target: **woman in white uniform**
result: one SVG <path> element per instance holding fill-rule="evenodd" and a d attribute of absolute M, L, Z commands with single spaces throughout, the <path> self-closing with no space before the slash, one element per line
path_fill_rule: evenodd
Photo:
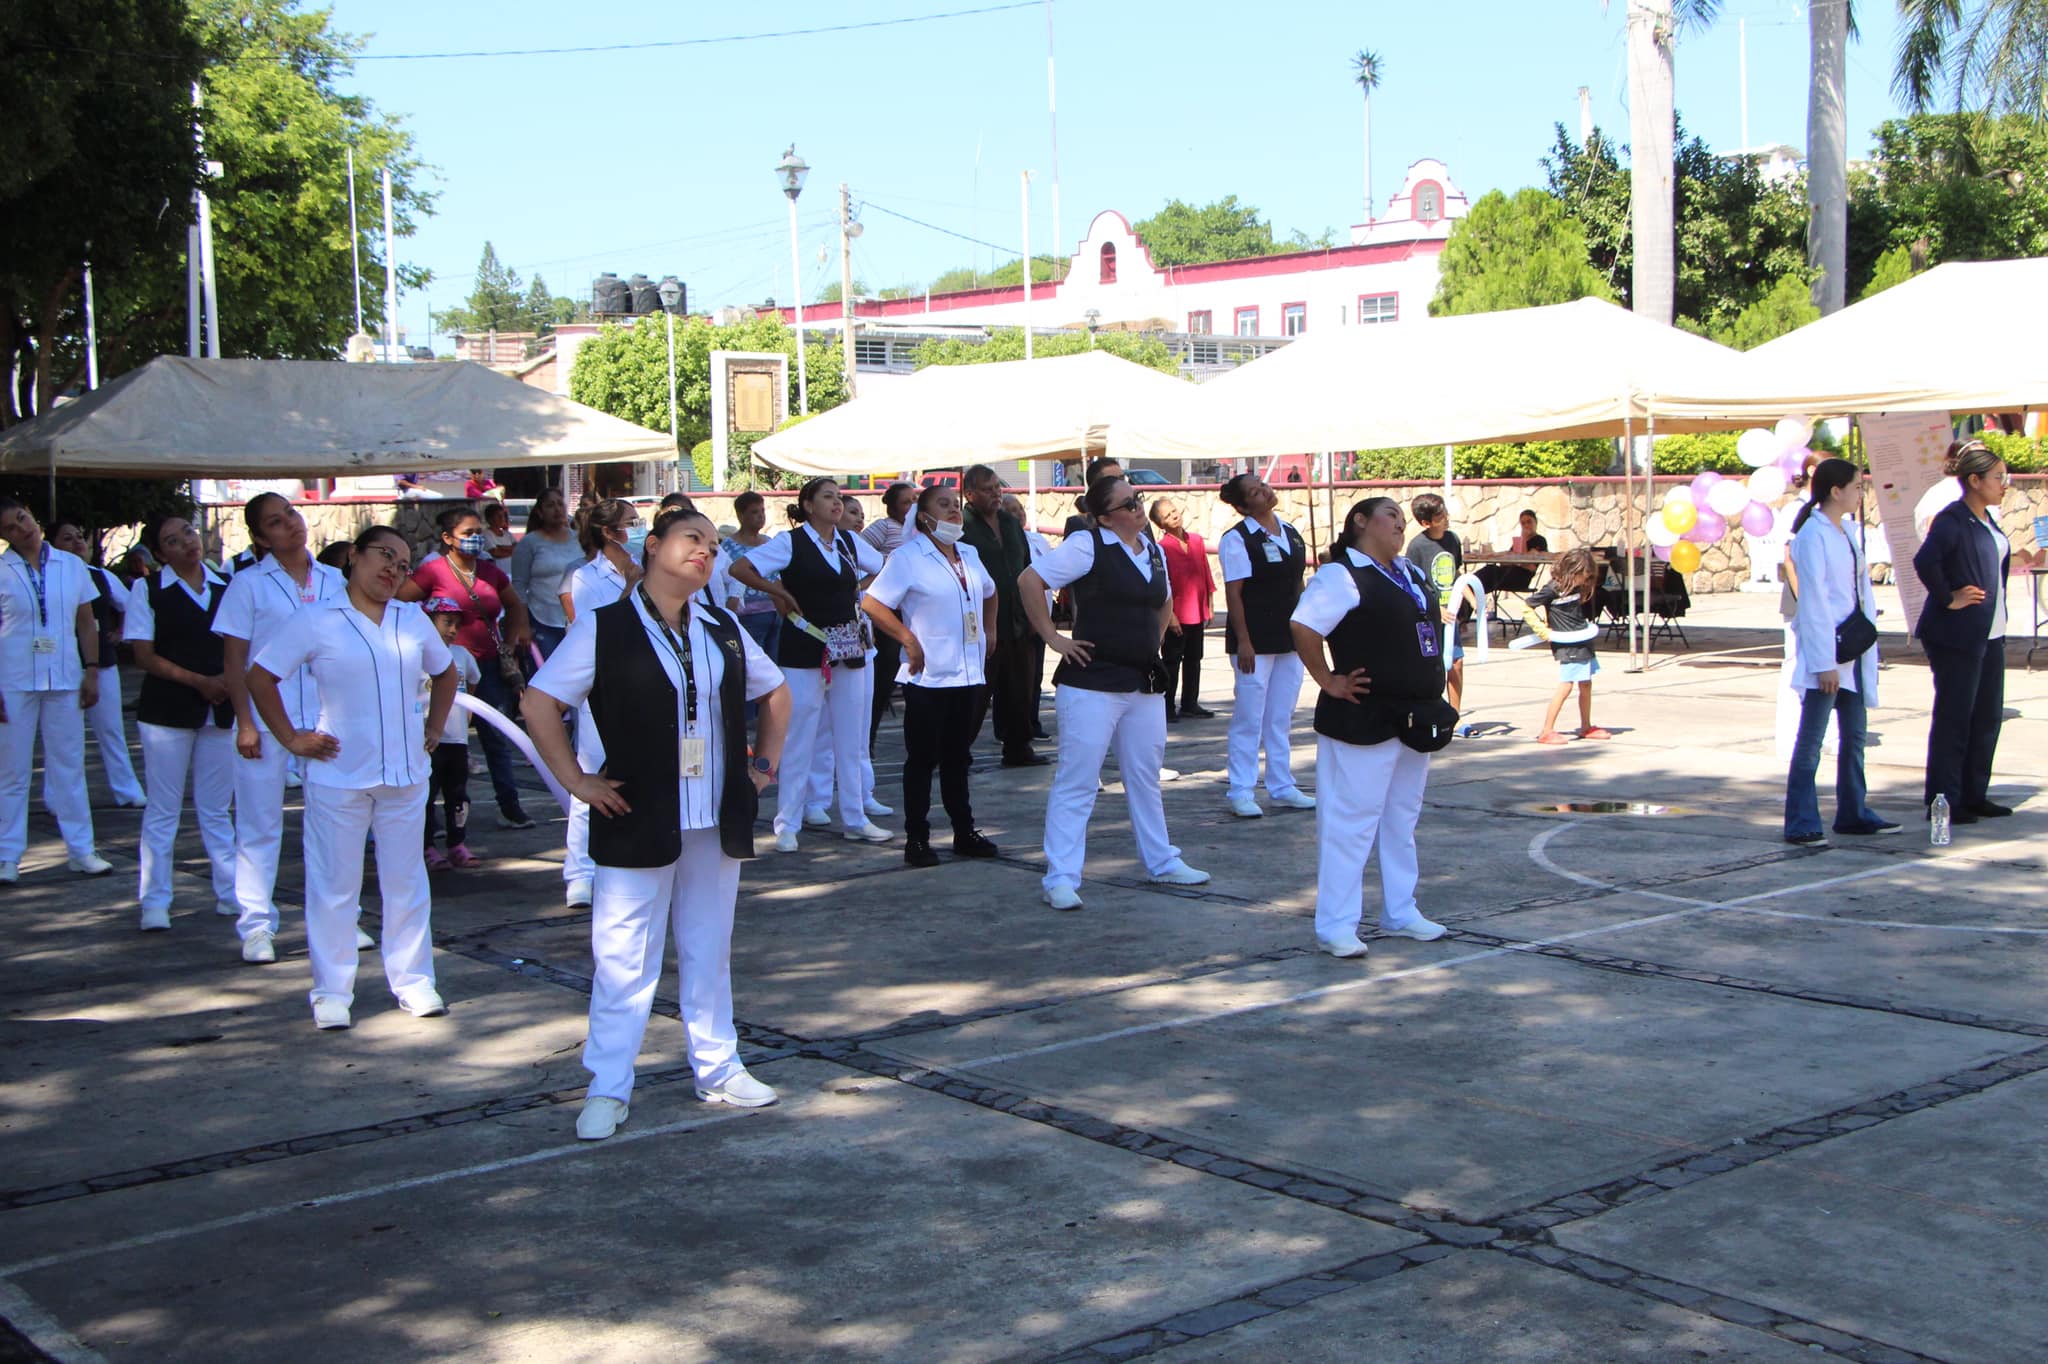
<path fill-rule="evenodd" d="M 879 641 L 869 628 L 863 666 L 859 671 L 865 697 L 863 708 L 870 720 L 860 749 L 861 801 L 865 816 L 884 817 L 895 812 L 876 798 L 872 753 L 878 714 L 875 703 L 878 662 L 880 654 Z M 812 745 L 813 761 L 809 780 L 805 824 L 822 828 L 830 822 L 830 807 L 835 788 L 836 747 L 828 730 L 830 708 L 821 717 L 819 741 Z M 843 494 L 841 528 L 874 548 L 885 566 L 890 553 L 868 535 L 864 508 L 857 498 Z M 874 579 L 866 575 L 858 586 L 863 593 Z"/>
<path fill-rule="evenodd" d="M 882 570 L 881 554 L 864 539 L 840 528 L 841 495 L 834 479 L 816 478 L 804 484 L 790 515 L 800 523 L 730 565 L 733 581 L 770 594 L 784 615 L 775 658 L 792 693 L 791 719 L 774 824 L 777 852 L 795 852 L 811 794 L 814 745 L 827 742 L 832 747 L 840 816 L 847 840 L 886 842 L 891 832 L 871 822 L 865 808 L 861 765 L 867 734 L 866 646 L 861 637 L 858 583 Z"/>
<path fill-rule="evenodd" d="M 645 537 L 640 535 L 637 509 L 622 499 L 606 499 L 593 506 L 585 517 L 579 536 L 589 560 L 566 579 L 560 600 L 569 623 L 624 598 L 629 587 L 642 577 L 639 556 Z M 594 892 L 595 866 L 589 855 L 589 805 L 572 795 L 565 849 L 564 872 L 567 907 L 590 908 Z M 599 771 L 606 761 L 602 741 L 586 705 L 578 708 L 574 738 L 576 757 L 587 771 Z"/>
<path fill-rule="evenodd" d="M 716 560 L 717 529 L 698 512 L 677 510 L 659 514 L 647 542 L 645 575 L 626 598 L 578 615 L 562 645 L 535 676 L 521 706 L 537 750 L 564 787 L 592 808 L 591 851 L 597 865 L 592 921 L 593 975 L 589 1033 L 582 1060 L 593 1078 L 575 1130 L 583 1140 L 608 1138 L 627 1117 L 635 1069 L 672 924 L 678 945 L 678 994 L 697 1095 L 702 1100 L 755 1108 L 775 1101 L 776 1091 L 747 1073 L 739 1058 L 730 979 L 731 936 L 741 860 L 751 858 L 759 792 L 774 776 L 790 704 L 779 673 L 728 611 L 697 598 Z M 610 755 L 601 773 L 582 766 L 572 753 L 560 713 L 586 703 Z M 749 698 L 759 703 L 760 741 L 750 762 L 743 710 Z"/>
<path fill-rule="evenodd" d="M 1044 840 L 1048 871 L 1042 882 L 1044 901 L 1059 910 L 1080 910 L 1079 886 L 1085 858 L 1087 823 L 1095 802 L 1104 758 L 1111 749 L 1116 753 L 1137 846 L 1149 881 L 1192 886 L 1210 881 L 1209 873 L 1188 867 L 1169 840 L 1159 783 L 1166 739 L 1164 666 L 1159 651 L 1171 617 L 1171 596 L 1163 553 L 1147 534 L 1143 503 L 1121 476 L 1097 479 L 1082 501 L 1095 526 L 1077 532 L 1020 576 L 1018 586 L 1024 610 L 1036 633 L 1062 660 L 1054 675 L 1059 736 L 1058 763 L 1048 800 Z M 1077 626 L 1088 638 L 1062 636 L 1053 628 L 1045 592 L 1071 586 Z"/>
<path fill-rule="evenodd" d="M 169 929 L 176 845 L 189 772 L 193 808 L 209 862 L 218 913 L 239 916 L 234 861 L 232 708 L 226 683 L 223 646 L 212 628 L 227 585 L 203 563 L 201 538 L 185 518 L 161 517 L 144 528 L 141 539 L 164 567 L 131 585 L 124 629 L 144 676 L 136 708 L 148 802 L 142 819 L 139 880 L 140 926 L 145 932 Z"/>
<path fill-rule="evenodd" d="M 863 598 L 863 607 L 881 634 L 902 646 L 896 679 L 904 685 L 904 764 L 905 863 L 914 867 L 936 866 L 940 860 L 930 845 L 930 794 L 933 769 L 939 772 L 942 802 L 951 823 L 955 856 L 990 859 L 999 853 L 995 845 L 975 828 L 969 793 L 970 748 L 979 692 L 985 684 L 985 663 L 996 637 L 996 586 L 972 547 L 962 544 L 963 514 L 958 492 L 942 485 L 923 489 L 910 513 L 916 533 L 901 541 Z"/>
<path fill-rule="evenodd" d="M 1287 624 L 1301 593 L 1307 553 L 1300 531 L 1276 516 L 1277 498 L 1272 489 L 1254 474 L 1242 473 L 1224 483 L 1218 496 L 1243 517 L 1217 540 L 1227 605 L 1226 645 L 1233 664 L 1234 699 L 1228 734 L 1228 804 L 1238 818 L 1261 817 L 1255 793 L 1263 747 L 1265 785 L 1272 805 L 1294 809 L 1315 809 L 1315 800 L 1298 789 L 1291 767 L 1291 726 L 1301 687 L 1302 667 Z"/>
<path fill-rule="evenodd" d="M 88 875 L 107 874 L 112 864 L 97 856 L 84 770 L 84 714 L 99 702 L 98 635 L 91 605 L 98 595 L 80 559 L 47 543 L 35 518 L 18 501 L 0 496 L 0 536 L 7 544 L 0 558 L 0 884 L 17 882 L 27 839 L 27 819 L 35 740 L 41 733 L 44 762 L 43 802 L 56 817 L 72 871 Z"/>
<path fill-rule="evenodd" d="M 85 715 L 117 806 L 139 808 L 146 803 L 146 795 L 135 772 L 127 740 L 117 649 L 122 636 L 122 619 L 126 608 L 128 584 L 105 568 L 86 563 L 86 571 L 98 595 L 92 605 L 98 636 L 99 700 Z M 89 554 L 84 526 L 75 520 L 59 519 L 47 535 L 51 544 L 86 562 Z"/>
<path fill-rule="evenodd" d="M 288 751 L 306 760 L 304 838 L 307 934 L 313 981 L 310 999 L 317 1028 L 351 1027 L 358 950 L 355 935 L 366 839 L 373 829 L 382 919 L 381 952 L 388 983 L 402 1010 L 423 1018 L 447 1013 L 435 986 L 430 937 L 430 887 L 419 841 L 428 790 L 431 752 L 440 740 L 455 691 L 455 674 L 448 648 L 417 605 L 393 600 L 412 570 L 410 545 L 394 528 L 373 525 L 353 543 L 345 593 L 294 617 L 262 645 L 246 680 L 257 714 Z M 308 729 L 291 723 L 278 682 L 307 668 L 317 696 L 317 721 Z"/>
<path fill-rule="evenodd" d="M 341 573 L 311 557 L 305 520 L 288 499 L 277 493 L 262 493 L 245 504 L 243 516 L 253 546 L 263 552 L 257 562 L 230 579 L 212 626 L 222 640 L 226 683 L 235 718 L 234 748 L 235 899 L 241 911 L 236 925 L 243 960 L 261 965 L 276 961 L 274 939 L 281 923 L 274 896 L 284 823 L 284 805 L 291 754 L 264 726 L 252 705 L 246 681 L 250 656 L 301 612 L 321 606 L 345 594 Z M 311 724 L 318 710 L 312 678 L 296 670 L 278 681 L 286 717 L 294 730 Z M 372 945 L 365 935 L 358 946 Z"/>
<path fill-rule="evenodd" d="M 1364 866 L 1377 840 L 1382 884 L 1380 932 L 1429 942 L 1445 930 L 1421 915 L 1414 897 L 1419 874 L 1415 839 L 1431 752 L 1447 743 L 1458 716 L 1442 699 L 1444 664 L 1434 589 L 1403 555 L 1405 522 L 1401 506 L 1389 497 L 1370 497 L 1352 506 L 1327 564 L 1313 576 L 1291 618 L 1298 656 L 1321 690 L 1316 706 L 1318 875 L 1315 933 L 1319 947 L 1336 957 L 1361 957 L 1368 949 L 1359 936 Z"/>

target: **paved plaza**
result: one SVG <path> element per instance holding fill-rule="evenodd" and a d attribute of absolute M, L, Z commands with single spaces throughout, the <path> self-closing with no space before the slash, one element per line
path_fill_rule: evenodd
<path fill-rule="evenodd" d="M 479 778 L 481 871 L 436 874 L 434 926 L 445 1019 L 399 1013 L 367 952 L 352 1032 L 314 1031 L 301 922 L 289 911 L 275 967 L 243 966 L 211 899 L 188 816 L 173 931 L 135 931 L 136 811 L 115 810 L 94 770 L 95 816 L 114 877 L 71 877 L 49 816 L 35 815 L 22 883 L 1 891 L 0 1360 L 1120 1360 L 2030 1360 L 2048 1352 L 2048 865 L 2048 659 L 2014 646 L 1994 797 L 2021 808 L 1930 849 L 1918 805 L 1930 690 L 1926 668 L 1892 629 L 1869 762 L 1874 804 L 1907 832 L 1815 850 L 1782 843 L 1775 596 L 1698 599 L 1685 651 L 1662 645 L 1640 675 L 1606 652 L 1595 715 L 1617 738 L 1550 749 L 1531 743 L 1556 672 L 1544 651 L 1500 651 L 1469 670 L 1470 719 L 1491 731 L 1437 756 L 1420 831 L 1423 911 L 1452 930 L 1436 943 L 1374 938 L 1364 961 L 1313 950 L 1314 814 L 1236 820 L 1223 805 L 1223 718 L 1173 727 L 1165 799 L 1174 841 L 1215 881 L 1192 892 L 1143 883 L 1113 767 L 1096 811 L 1083 913 L 1054 914 L 1037 899 L 1047 769 L 978 771 L 975 806 L 1003 859 L 908 871 L 900 854 L 811 829 L 798 856 L 765 855 L 744 869 L 733 970 L 746 1059 L 783 1102 L 749 1113 L 695 1101 L 666 980 L 627 1125 L 605 1143 L 575 1141 L 589 972 L 588 914 L 562 908 L 559 816 L 526 834 L 497 831 Z M 898 805 L 899 729 L 885 723 L 878 795 Z M 1229 677 L 1213 643 L 1204 701 L 1227 711 Z M 295 804 L 280 902 L 299 900 Z M 1308 707 L 1296 716 L 1298 768 L 1313 789 Z"/>

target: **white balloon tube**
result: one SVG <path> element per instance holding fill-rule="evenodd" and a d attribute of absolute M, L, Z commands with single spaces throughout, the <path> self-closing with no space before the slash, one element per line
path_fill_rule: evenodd
<path fill-rule="evenodd" d="M 455 704 L 467 710 L 481 722 L 489 723 L 517 748 L 541 775 L 549 790 L 566 814 L 569 810 L 571 798 L 539 756 L 528 735 L 511 720 L 492 706 L 465 692 L 458 692 L 454 698 Z"/>
<path fill-rule="evenodd" d="M 1477 642 L 1472 655 L 1474 663 L 1483 664 L 1488 661 L 1489 645 L 1487 628 L 1488 612 L 1485 589 L 1476 574 L 1468 573 L 1456 580 L 1451 588 L 1449 605 L 1456 609 L 1461 595 L 1469 596 L 1474 605 L 1477 625 Z M 1449 660 L 1453 655 L 1457 626 L 1454 620 L 1444 625 L 1444 659 Z"/>

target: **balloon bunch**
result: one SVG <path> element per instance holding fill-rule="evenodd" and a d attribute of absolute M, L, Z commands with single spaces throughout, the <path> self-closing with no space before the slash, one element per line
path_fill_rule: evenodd
<path fill-rule="evenodd" d="M 1701 547 L 1719 541 L 1737 524 L 1749 536 L 1762 536 L 1773 530 L 1773 505 L 1803 472 L 1813 432 L 1811 419 L 1793 416 L 1779 421 L 1774 429 L 1752 428 L 1738 438 L 1737 455 L 1752 471 L 1746 479 L 1732 478 L 1710 471 L 1699 473 L 1688 486 L 1673 487 L 1664 497 L 1660 513 L 1649 519 L 1646 530 L 1653 553 L 1682 573 L 1691 573 L 1701 565 Z"/>

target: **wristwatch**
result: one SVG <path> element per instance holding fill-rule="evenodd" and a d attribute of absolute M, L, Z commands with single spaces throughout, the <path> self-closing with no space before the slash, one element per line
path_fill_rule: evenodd
<path fill-rule="evenodd" d="M 752 759 L 752 765 L 755 770 L 765 776 L 771 777 L 775 775 L 775 767 L 766 757 L 757 756 Z"/>

